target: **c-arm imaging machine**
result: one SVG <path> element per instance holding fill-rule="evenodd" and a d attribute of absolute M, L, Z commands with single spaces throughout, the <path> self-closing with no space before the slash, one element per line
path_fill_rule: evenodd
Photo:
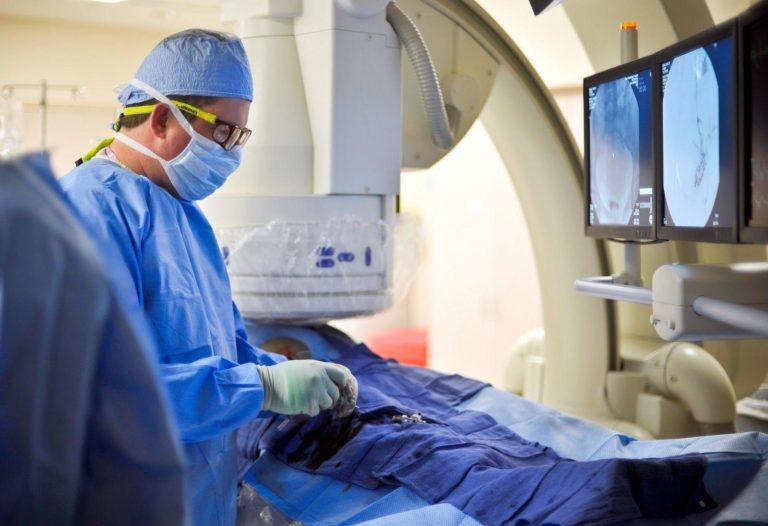
<path fill-rule="evenodd" d="M 393 5 L 386 0 L 227 0 L 222 16 L 244 40 L 256 83 L 249 122 L 254 131 L 237 175 L 202 205 L 226 248 L 234 297 L 247 319 L 303 323 L 376 313 L 392 305 L 395 283 L 397 208 L 401 169 L 424 169 L 436 163 L 479 120 L 486 126 L 510 174 L 529 226 L 541 284 L 545 336 L 538 361 L 528 368 L 536 386 L 527 396 L 570 414 L 604 423 L 633 434 L 665 436 L 715 430 L 733 421 L 734 391 L 728 376 L 712 357 L 695 345 L 675 344 L 660 349 L 653 360 L 622 360 L 618 355 L 621 337 L 613 307 L 573 293 L 573 283 L 584 276 L 609 274 L 609 256 L 602 241 L 585 238 L 575 218 L 582 214 L 582 163 L 575 145 L 547 90 L 507 34 L 473 0 L 402 0 Z M 646 304 L 650 295 L 636 280 L 620 288 L 604 280 L 588 282 L 587 289 L 632 295 Z M 712 416 L 701 410 L 688 378 L 710 378 L 706 400 L 719 399 Z M 683 303 L 673 313 L 677 341 L 698 317 Z M 679 286 L 689 298 L 691 279 L 680 280 L 692 267 L 670 267 L 659 278 Z M 724 298 L 707 291 L 708 278 L 722 279 L 722 274 L 700 277 L 700 286 L 712 300 Z M 653 285 L 661 306 L 672 289 Z M 657 328 L 669 327 L 670 315 L 659 310 Z M 751 274 L 741 285 L 753 292 L 757 290 Z M 716 309 L 718 305 L 699 301 L 693 309 Z M 690 429 L 691 416 L 705 427 Z"/>

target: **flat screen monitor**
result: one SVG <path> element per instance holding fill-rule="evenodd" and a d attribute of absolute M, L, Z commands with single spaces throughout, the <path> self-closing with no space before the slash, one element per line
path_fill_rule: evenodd
<path fill-rule="evenodd" d="M 741 189 L 740 240 L 747 242 L 768 242 L 768 3 L 762 3 L 743 14 L 741 26 L 742 103 L 744 132 L 742 164 Z"/>
<path fill-rule="evenodd" d="M 656 166 L 654 160 L 654 113 L 653 62 L 649 60 L 638 60 L 586 78 L 584 82 L 585 132 L 585 205 L 585 228 L 587 236 L 635 240 L 655 239 Z"/>
<path fill-rule="evenodd" d="M 738 240 L 737 151 L 738 147 L 737 106 L 738 71 L 737 62 L 737 25 L 733 21 L 699 34 L 659 53 L 657 57 L 660 82 L 659 172 L 661 177 L 659 207 L 660 217 L 659 238 L 666 239 L 719 242 L 734 242 Z"/>

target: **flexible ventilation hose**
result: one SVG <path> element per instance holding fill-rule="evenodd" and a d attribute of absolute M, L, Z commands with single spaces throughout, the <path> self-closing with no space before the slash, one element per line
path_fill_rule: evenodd
<path fill-rule="evenodd" d="M 450 124 L 438 78 L 431 55 L 419 30 L 415 24 L 399 6 L 393 1 L 387 5 L 386 16 L 406 51 L 416 75 L 422 99 L 427 115 L 434 144 L 441 149 L 448 150 L 454 143 L 454 137 Z"/>

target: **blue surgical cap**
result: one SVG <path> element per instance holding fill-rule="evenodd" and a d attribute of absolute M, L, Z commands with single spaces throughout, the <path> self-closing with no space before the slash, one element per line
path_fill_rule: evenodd
<path fill-rule="evenodd" d="M 189 29 L 166 37 L 145 58 L 134 77 L 153 87 L 164 95 L 203 96 L 244 99 L 252 102 L 253 94 L 252 78 L 246 54 L 241 40 L 233 34 L 200 29 Z M 140 89 L 132 86 L 125 86 L 117 97 L 122 104 L 127 105 L 146 101 L 153 98 Z"/>

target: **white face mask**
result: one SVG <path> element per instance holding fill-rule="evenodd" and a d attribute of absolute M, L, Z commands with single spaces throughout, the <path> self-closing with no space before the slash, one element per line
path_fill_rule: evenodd
<path fill-rule="evenodd" d="M 142 81 L 134 79 L 129 83 L 140 89 L 160 102 L 165 103 L 181 126 L 191 137 L 189 144 L 181 153 L 171 160 L 164 159 L 145 146 L 121 133 L 116 134 L 115 139 L 137 151 L 160 162 L 179 196 L 183 199 L 191 201 L 203 199 L 222 186 L 231 173 L 241 164 L 241 147 L 237 146 L 228 151 L 220 145 L 197 132 L 170 99 Z"/>

